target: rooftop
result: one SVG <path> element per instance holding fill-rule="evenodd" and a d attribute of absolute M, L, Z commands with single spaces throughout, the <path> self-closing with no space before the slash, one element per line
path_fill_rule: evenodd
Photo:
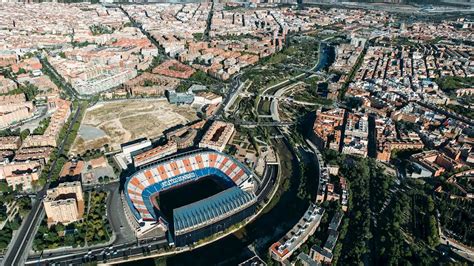
<path fill-rule="evenodd" d="M 251 205 L 256 199 L 255 194 L 244 191 L 238 187 L 234 186 L 213 196 L 173 210 L 175 232 L 181 231 L 206 225 L 208 221 L 224 218 L 239 210 Z"/>

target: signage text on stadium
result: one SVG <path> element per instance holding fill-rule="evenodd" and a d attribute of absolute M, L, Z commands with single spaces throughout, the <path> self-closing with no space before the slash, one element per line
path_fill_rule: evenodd
<path fill-rule="evenodd" d="M 192 172 L 193 173 L 188 173 L 184 175 L 169 179 L 166 180 L 161 183 L 162 187 L 162 188 L 166 188 L 170 186 L 173 186 L 180 183 L 185 182 L 192 179 L 196 177 L 196 174 Z"/>

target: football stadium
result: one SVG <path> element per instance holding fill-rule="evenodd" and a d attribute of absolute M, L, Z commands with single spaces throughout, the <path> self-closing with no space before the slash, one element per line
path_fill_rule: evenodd
<path fill-rule="evenodd" d="M 160 231 L 168 233 L 175 245 L 181 246 L 193 243 L 201 239 L 219 232 L 239 222 L 252 215 L 255 211 L 257 199 L 255 192 L 255 184 L 252 172 L 241 163 L 230 156 L 220 152 L 211 150 L 197 150 L 158 161 L 134 173 L 125 181 L 124 196 L 135 225 L 136 237 L 152 237 Z M 165 194 L 180 191 L 179 195 L 171 196 Z M 201 198 L 191 196 L 197 193 Z"/>

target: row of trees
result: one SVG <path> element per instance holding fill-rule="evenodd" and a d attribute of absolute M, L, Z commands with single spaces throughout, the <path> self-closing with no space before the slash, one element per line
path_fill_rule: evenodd
<path fill-rule="evenodd" d="M 21 219 L 17 214 L 13 220 L 6 223 L 2 230 L 0 230 L 0 250 L 6 249 L 11 240 L 12 236 L 14 230 L 16 230 L 20 227 L 21 223 Z"/>
<path fill-rule="evenodd" d="M 96 159 L 102 156 L 103 156 L 103 154 L 100 149 L 93 149 L 89 150 L 89 149 L 84 152 L 84 153 L 79 156 L 80 158 L 81 159 L 87 161 L 94 159 Z M 107 149 L 108 145 L 107 143 L 106 145 L 105 143 L 104 148 Z"/>
<path fill-rule="evenodd" d="M 358 70 L 361 66 L 367 50 L 366 46 L 360 54 L 356 62 L 356 63 L 351 69 L 346 79 L 339 92 L 338 98 L 341 100 L 342 100 L 345 98 L 345 94 L 347 90 L 349 87 L 350 81 L 351 83 L 353 79 Z"/>
<path fill-rule="evenodd" d="M 474 119 L 474 112 L 472 108 L 466 108 L 466 107 L 462 105 L 448 104 L 447 107 L 452 110 L 452 111 L 461 115 L 467 117 L 471 119 Z"/>
<path fill-rule="evenodd" d="M 87 230 L 85 237 L 86 241 L 88 245 L 100 243 L 108 241 L 110 237 L 108 222 L 106 214 L 106 204 L 107 192 L 92 192 L 91 199 L 90 208 L 87 215 L 84 220 Z"/>
<path fill-rule="evenodd" d="M 0 131 L 0 137 L 15 136 L 21 136 L 19 137 L 23 140 L 25 140 L 28 135 L 30 135 L 30 131 L 31 130 L 27 129 L 20 131 L 20 128 L 15 128 L 17 129 L 12 130 L 9 128 Z"/>
<path fill-rule="evenodd" d="M 318 170 L 315 164 L 300 164 L 300 182 L 298 188 L 297 196 L 301 199 L 314 201 L 316 197 L 318 181 L 316 175 Z"/>
<path fill-rule="evenodd" d="M 47 177 L 49 173 L 48 169 L 50 169 L 51 163 L 56 160 L 56 165 L 51 171 L 51 177 L 53 182 L 58 179 L 61 170 L 63 166 L 68 160 L 67 155 L 74 141 L 79 130 L 80 125 L 85 108 L 87 106 L 87 102 L 79 102 L 74 101 L 73 104 L 73 109 L 77 110 L 81 104 L 81 109 L 77 119 L 71 128 L 69 135 L 67 137 L 67 132 L 71 122 L 73 121 L 74 111 L 68 120 L 63 126 L 59 134 L 58 143 L 61 143 L 62 139 L 64 142 L 63 152 L 59 154 L 59 150 L 57 148 L 51 153 L 49 162 L 45 165 L 44 169 L 47 169 L 42 172 L 38 185 L 41 186 L 46 182 Z"/>
<path fill-rule="evenodd" d="M 36 135 L 43 135 L 46 130 L 48 127 L 50 123 L 51 119 L 52 118 L 48 117 L 43 119 L 39 122 L 39 123 L 38 127 L 34 129 L 33 134 Z"/>

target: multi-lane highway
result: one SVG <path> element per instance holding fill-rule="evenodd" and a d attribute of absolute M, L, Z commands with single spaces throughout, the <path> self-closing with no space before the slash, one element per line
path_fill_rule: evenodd
<path fill-rule="evenodd" d="M 105 263 L 114 259 L 125 259 L 130 256 L 135 256 L 141 254 L 146 255 L 161 249 L 167 246 L 167 240 L 164 238 L 154 238 L 147 241 L 134 242 L 130 243 L 111 245 L 106 247 L 94 248 L 87 250 L 72 252 L 64 252 L 64 254 L 44 254 L 43 256 L 31 259 L 26 262 L 25 265 L 34 265 L 52 263 L 50 264 L 65 265 L 80 265 L 89 262 L 101 261 Z"/>

